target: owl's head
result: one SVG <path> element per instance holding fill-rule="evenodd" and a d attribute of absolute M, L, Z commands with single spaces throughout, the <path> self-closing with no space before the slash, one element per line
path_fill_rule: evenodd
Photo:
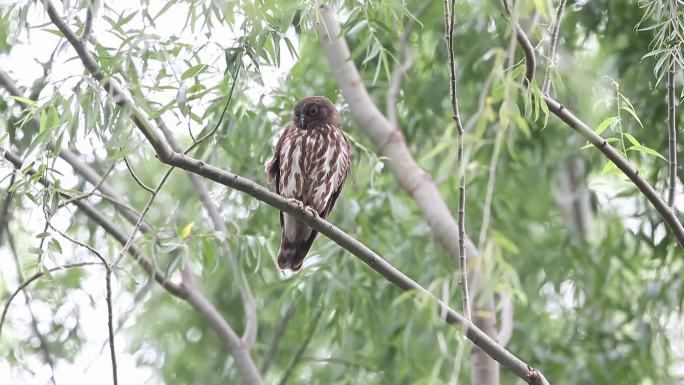
<path fill-rule="evenodd" d="M 299 101 L 294 108 L 294 123 L 298 128 L 307 130 L 310 129 L 321 128 L 325 129 L 329 125 L 333 127 L 340 127 L 340 121 L 338 112 L 334 104 L 328 98 L 321 96 L 312 96 Z"/>

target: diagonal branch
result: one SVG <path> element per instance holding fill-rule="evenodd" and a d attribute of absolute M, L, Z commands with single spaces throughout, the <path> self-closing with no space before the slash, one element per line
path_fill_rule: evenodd
<path fill-rule="evenodd" d="M 275 208 L 294 216 L 352 253 L 377 272 L 401 289 L 414 291 L 418 294 L 426 296 L 436 303 L 439 312 L 444 315 L 444 320 L 451 324 L 462 324 L 465 328 L 467 337 L 475 344 L 521 379 L 534 384 L 548 384 L 543 376 L 517 357 L 500 346 L 490 337 L 462 315 L 458 313 L 367 247 L 332 224 L 318 217 L 314 217 L 308 212 L 279 195 L 272 193 L 256 183 L 193 158 L 184 154 L 173 151 L 157 134 L 152 124 L 120 89 L 103 76 L 95 62 L 57 13 L 52 3 L 48 1 L 47 5 L 49 18 L 65 36 L 77 52 L 86 69 L 102 84 L 104 88 L 116 101 L 118 105 L 130 111 L 130 118 L 151 144 L 162 162 L 197 174 L 216 182 L 243 192 Z M 413 184 L 413 194 L 422 194 L 423 181 L 408 180 Z M 455 232 L 442 234 L 444 243 L 459 247 L 453 240 Z M 434 190 L 443 209 L 447 212 L 446 204 L 440 199 L 434 183 L 430 183 L 430 190 Z M 193 292 L 187 290 L 188 298 L 193 298 Z M 380 114 L 374 104 L 370 103 L 373 110 Z M 384 145 L 388 139 L 395 141 L 396 137 L 385 138 Z M 466 244 L 475 251 L 472 242 Z M 339 23 L 337 27 L 335 36 L 339 35 Z M 328 17 L 335 17 L 329 12 Z M 421 175 L 428 176 L 423 171 Z M 385 125 L 389 125 L 385 118 Z M 369 96 L 364 92 L 369 101 Z"/>
<path fill-rule="evenodd" d="M 543 99 L 551 112 L 593 145 L 621 170 L 632 182 L 638 190 L 642 193 L 658 212 L 665 221 L 681 248 L 684 249 L 684 227 L 673 211 L 643 176 L 639 173 L 638 169 L 634 166 L 603 138 L 595 133 L 589 126 L 559 102 L 549 95 L 543 95 Z M 534 49 L 522 30 L 518 27 L 518 42 L 525 53 L 527 69 L 526 73 L 534 73 Z"/>
<path fill-rule="evenodd" d="M 44 275 L 58 271 L 79 267 L 94 265 L 101 265 L 101 262 L 84 261 L 86 262 L 81 262 L 64 265 L 41 271 L 35 273 L 22 282 L 10 295 L 3 308 L 2 314 L 0 316 L 0 337 L 1 335 L 5 319 L 10 306 L 15 297 L 32 283 Z"/>

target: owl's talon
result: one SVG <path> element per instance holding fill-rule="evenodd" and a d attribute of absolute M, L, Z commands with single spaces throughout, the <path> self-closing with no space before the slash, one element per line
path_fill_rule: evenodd
<path fill-rule="evenodd" d="M 288 203 L 297 206 L 298 209 L 303 210 L 305 209 L 304 203 L 299 200 L 294 198 L 287 198 Z"/>
<path fill-rule="evenodd" d="M 310 206 L 305 206 L 304 208 L 304 212 L 305 211 L 310 214 L 310 215 L 314 217 L 318 217 L 319 215 L 317 211 L 313 208 Z"/>

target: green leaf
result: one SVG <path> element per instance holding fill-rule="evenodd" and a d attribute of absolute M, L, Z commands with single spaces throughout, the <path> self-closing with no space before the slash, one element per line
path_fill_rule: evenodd
<path fill-rule="evenodd" d="M 609 126 L 613 127 L 614 121 L 615 123 L 618 118 L 615 116 L 611 116 L 602 121 L 598 126 L 595 131 L 596 134 L 600 136 L 602 132 L 606 130 Z"/>
<path fill-rule="evenodd" d="M 20 96 L 12 96 L 13 99 L 20 103 L 25 104 L 29 106 L 35 106 L 36 104 L 36 102 L 30 99 Z"/>
<path fill-rule="evenodd" d="M 636 120 L 639 125 L 643 128 L 643 125 L 633 108 L 630 106 L 624 106 L 620 109 L 624 110 L 630 114 Z"/>
<path fill-rule="evenodd" d="M 184 72 L 181 76 L 181 80 L 184 80 L 195 76 L 204 71 L 207 67 L 207 66 L 203 64 L 199 64 L 190 68 Z"/>
<path fill-rule="evenodd" d="M 629 133 L 624 133 L 624 135 L 632 145 L 637 146 L 642 146 L 639 142 L 634 136 Z"/>
<path fill-rule="evenodd" d="M 641 145 L 635 145 L 628 148 L 627 151 L 636 151 L 650 155 L 654 156 L 668 162 L 668 159 L 664 156 L 655 150 L 645 146 Z"/>
<path fill-rule="evenodd" d="M 52 238 L 48 244 L 48 249 L 53 252 L 61 254 L 62 252 L 62 248 L 59 242 L 54 238 Z"/>
<path fill-rule="evenodd" d="M 37 255 L 41 255 L 45 252 L 41 249 L 36 247 L 29 247 L 28 249 L 29 253 L 35 254 Z"/>

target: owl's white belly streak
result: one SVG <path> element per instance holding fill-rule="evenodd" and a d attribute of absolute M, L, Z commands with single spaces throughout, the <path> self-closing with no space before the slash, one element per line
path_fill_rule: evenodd
<path fill-rule="evenodd" d="M 280 192 L 283 196 L 300 200 L 305 204 L 311 206 L 319 212 L 323 210 L 332 193 L 340 187 L 345 178 L 349 159 L 349 150 L 339 144 L 347 142 L 336 140 L 343 135 L 335 129 L 325 133 L 315 133 L 299 132 L 290 136 L 284 143 L 280 154 L 281 180 Z"/>

